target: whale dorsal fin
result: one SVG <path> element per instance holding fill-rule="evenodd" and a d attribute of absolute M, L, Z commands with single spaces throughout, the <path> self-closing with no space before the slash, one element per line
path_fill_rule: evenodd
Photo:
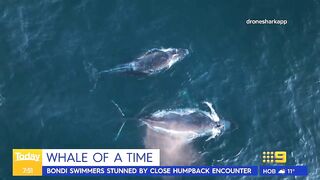
<path fill-rule="evenodd" d="M 209 107 L 210 111 L 210 118 L 215 122 L 219 122 L 220 120 L 219 116 L 217 114 L 212 105 L 212 103 L 206 101 L 202 102 L 207 105 Z"/>

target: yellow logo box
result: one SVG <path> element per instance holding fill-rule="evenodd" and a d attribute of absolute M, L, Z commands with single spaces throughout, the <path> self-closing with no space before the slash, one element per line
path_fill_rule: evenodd
<path fill-rule="evenodd" d="M 287 156 L 286 151 L 264 151 L 262 154 L 262 162 L 265 163 L 274 163 L 285 164 L 287 160 Z"/>
<path fill-rule="evenodd" d="M 42 150 L 40 149 L 13 149 L 12 154 L 13 171 L 13 176 L 41 176 L 42 174 Z"/>

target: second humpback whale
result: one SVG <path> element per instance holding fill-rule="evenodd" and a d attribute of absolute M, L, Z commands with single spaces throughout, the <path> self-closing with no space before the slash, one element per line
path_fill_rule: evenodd
<path fill-rule="evenodd" d="M 149 75 L 156 74 L 162 71 L 169 69 L 172 65 L 181 60 L 185 58 L 189 53 L 188 49 L 174 48 L 155 48 L 148 51 L 141 56 L 135 59 L 134 61 L 127 63 L 119 65 L 111 69 L 101 71 L 100 74 L 105 73 L 118 73 L 123 72 L 135 74 L 140 74 Z"/>
<path fill-rule="evenodd" d="M 220 118 L 215 111 L 211 103 L 207 102 L 203 102 L 210 110 L 209 112 L 196 108 L 189 108 L 173 109 L 159 110 L 155 112 L 145 116 L 136 119 L 139 121 L 149 129 L 156 133 L 170 137 L 174 138 L 178 138 L 186 142 L 190 142 L 195 139 L 202 137 L 207 137 L 207 141 L 214 138 L 218 136 L 226 130 L 230 128 L 230 122 L 225 120 L 220 119 Z M 116 141 L 119 136 L 126 121 L 130 119 L 134 120 L 135 118 L 124 118 L 127 119 L 124 121 L 115 138 Z M 114 102 L 113 102 L 118 109 L 121 113 L 123 117 L 125 116 L 122 111 L 120 107 Z"/>
<path fill-rule="evenodd" d="M 157 133 L 174 137 L 178 138 L 182 138 L 188 141 L 191 141 L 197 138 L 202 137 L 208 137 L 207 141 L 218 136 L 225 130 L 229 128 L 230 122 L 224 120 L 220 120 L 220 118 L 217 114 L 213 108 L 211 103 L 207 102 L 203 102 L 210 108 L 210 113 L 196 108 L 190 108 L 167 110 L 160 110 L 153 113 L 149 116 L 140 119 L 147 127 Z"/>

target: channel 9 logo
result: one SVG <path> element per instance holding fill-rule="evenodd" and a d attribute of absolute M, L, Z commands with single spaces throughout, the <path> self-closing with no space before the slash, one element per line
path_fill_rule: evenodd
<path fill-rule="evenodd" d="M 265 163 L 278 163 L 282 164 L 286 163 L 286 151 L 266 151 L 262 152 L 262 162 Z"/>

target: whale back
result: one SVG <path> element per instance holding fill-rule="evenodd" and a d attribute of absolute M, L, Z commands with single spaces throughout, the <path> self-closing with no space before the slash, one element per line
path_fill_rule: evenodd
<path fill-rule="evenodd" d="M 192 131 L 200 133 L 209 130 L 207 129 L 212 129 L 215 125 L 215 123 L 205 114 L 201 112 L 203 111 L 195 111 L 187 114 L 179 113 L 172 111 L 167 111 L 169 112 L 164 112 L 163 111 L 161 115 L 158 114 L 152 115 L 148 117 L 143 120 L 153 126 L 162 127 L 160 128 L 170 129 L 178 131 Z"/>
<path fill-rule="evenodd" d="M 170 55 L 168 53 L 158 50 L 153 50 L 152 52 L 148 52 L 142 56 L 136 59 L 134 62 L 135 71 L 139 71 L 145 73 L 152 73 L 157 72 L 169 65 L 168 64 L 170 59 Z"/>

